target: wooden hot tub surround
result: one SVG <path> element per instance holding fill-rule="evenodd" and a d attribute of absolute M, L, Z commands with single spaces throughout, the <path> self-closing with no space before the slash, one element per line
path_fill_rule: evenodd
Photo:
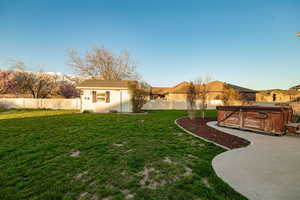
<path fill-rule="evenodd" d="M 290 107 L 280 107 L 250 106 L 217 106 L 218 116 L 218 125 L 223 126 L 243 129 L 248 130 L 257 131 L 274 135 L 284 135 L 286 132 L 286 125 L 292 122 L 292 118 L 293 112 Z"/>

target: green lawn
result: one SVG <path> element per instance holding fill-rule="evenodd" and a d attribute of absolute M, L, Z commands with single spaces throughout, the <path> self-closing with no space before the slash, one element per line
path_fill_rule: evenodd
<path fill-rule="evenodd" d="M 164 199 L 190 200 L 195 199 L 207 200 L 218 199 L 245 199 L 215 175 L 211 165 L 212 158 L 225 151 L 219 147 L 207 143 L 182 132 L 174 123 L 175 119 L 185 115 L 185 111 L 150 111 L 148 115 L 102 114 L 77 114 L 73 111 L 27 110 L 18 110 L 10 113 L 0 113 L 0 199 L 88 199 L 103 199 L 107 200 L 114 199 L 151 199 L 155 200 Z M 214 116 L 215 112 L 210 110 L 209 115 Z"/>

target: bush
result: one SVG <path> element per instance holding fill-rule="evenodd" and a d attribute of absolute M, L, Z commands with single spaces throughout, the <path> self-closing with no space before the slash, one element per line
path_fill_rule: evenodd
<path fill-rule="evenodd" d="M 63 82 L 59 87 L 59 94 L 64 97 L 67 98 L 74 98 L 79 96 L 79 94 L 78 90 L 77 90 L 75 85 L 72 83 L 67 82 Z"/>
<path fill-rule="evenodd" d="M 118 113 L 118 111 L 116 110 L 110 110 L 109 113 Z"/>
<path fill-rule="evenodd" d="M 134 113 L 140 113 L 142 110 L 143 105 L 147 103 L 148 99 L 149 93 L 146 88 L 137 88 L 137 85 L 131 85 L 129 89 L 131 93 L 132 96 L 131 101 L 132 105 L 132 109 Z"/>
<path fill-rule="evenodd" d="M 89 110 L 85 110 L 81 113 L 86 114 L 93 113 L 93 111 Z"/>
<path fill-rule="evenodd" d="M 295 124 L 296 123 L 300 123 L 300 115 L 294 115 L 293 117 L 294 119 Z"/>

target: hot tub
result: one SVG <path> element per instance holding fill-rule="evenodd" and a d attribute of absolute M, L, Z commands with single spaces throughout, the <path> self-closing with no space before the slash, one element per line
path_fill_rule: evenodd
<path fill-rule="evenodd" d="M 257 131 L 270 134 L 280 135 L 284 135 L 286 132 L 286 125 L 292 122 L 292 118 L 293 112 L 290 107 L 277 106 L 272 107 L 258 106 L 217 106 L 218 118 L 218 125 L 223 126 L 248 130 Z"/>

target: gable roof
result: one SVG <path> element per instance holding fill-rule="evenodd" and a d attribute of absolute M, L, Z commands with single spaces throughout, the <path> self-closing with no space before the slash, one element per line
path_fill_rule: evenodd
<path fill-rule="evenodd" d="M 296 86 L 290 88 L 290 89 L 295 90 L 296 90 L 300 89 L 300 85 L 296 85 Z"/>
<path fill-rule="evenodd" d="M 137 85 L 137 81 L 119 80 L 106 80 L 92 79 L 88 79 L 83 81 L 77 85 L 77 88 L 106 88 L 104 87 L 111 88 L 127 88 L 131 85 Z"/>
<path fill-rule="evenodd" d="M 182 82 L 177 85 L 169 89 L 169 93 L 187 93 L 189 84 L 188 82 Z M 212 91 L 216 92 L 223 91 L 224 89 L 224 82 L 218 81 L 212 81 L 207 84 L 208 88 L 208 92 L 209 91 L 213 92 Z M 229 87 L 239 91 L 239 92 L 250 93 L 256 93 L 257 91 L 250 89 L 246 88 L 231 84 L 228 84 Z M 194 85 L 197 86 L 197 84 Z"/>
<path fill-rule="evenodd" d="M 247 92 L 251 93 L 255 93 L 258 91 L 246 88 L 231 84 L 228 84 L 230 88 L 232 88 L 239 91 L 239 92 L 243 92 L 247 93 Z"/>
<path fill-rule="evenodd" d="M 287 90 L 277 89 L 273 89 L 269 90 L 261 90 L 257 92 L 262 95 L 265 95 L 276 94 L 274 93 L 279 94 L 292 95 L 296 95 L 300 94 L 300 92 L 296 90 L 292 89 Z"/>
<path fill-rule="evenodd" d="M 151 94 L 165 94 L 169 93 L 170 88 L 168 87 L 151 87 Z"/>
<path fill-rule="evenodd" d="M 170 88 L 169 92 L 172 93 L 187 93 L 188 89 L 189 83 L 185 81 L 186 82 L 182 82 L 175 86 L 171 88 Z"/>

